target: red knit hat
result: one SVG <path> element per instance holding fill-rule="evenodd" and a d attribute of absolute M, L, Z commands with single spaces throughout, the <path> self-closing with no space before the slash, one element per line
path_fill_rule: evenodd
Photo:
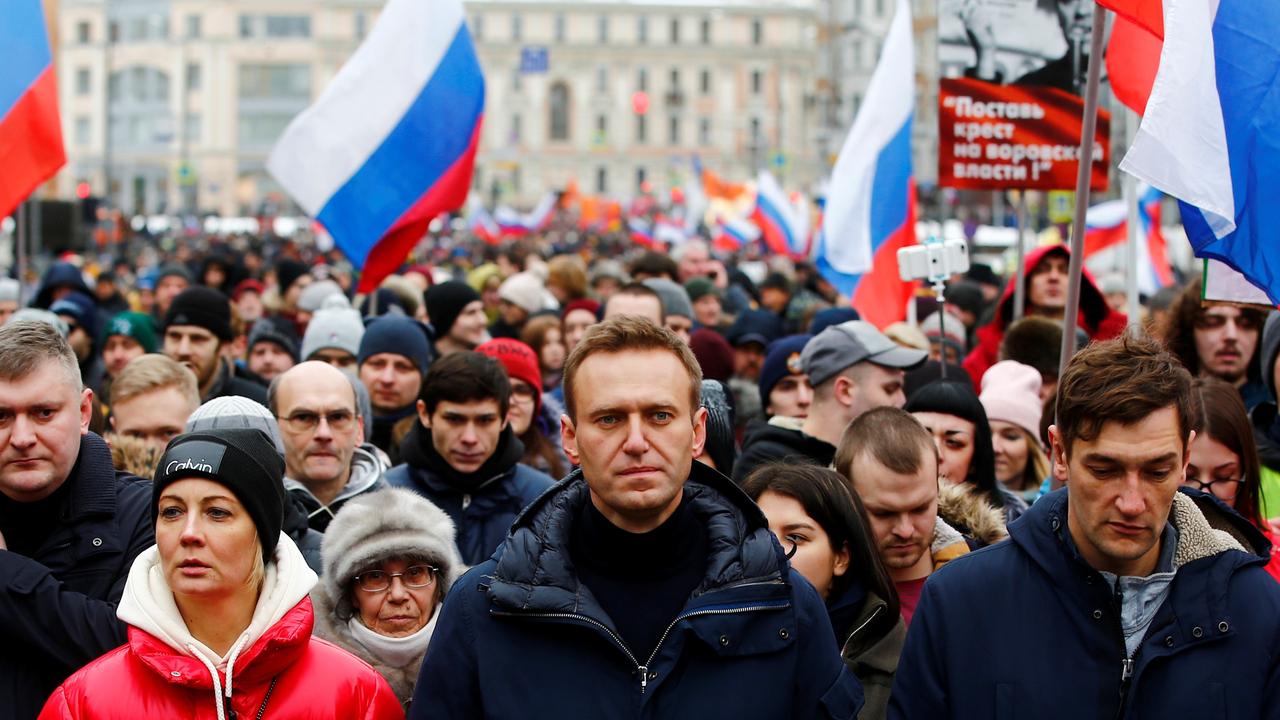
<path fill-rule="evenodd" d="M 587 298 L 582 298 L 570 302 L 563 307 L 560 317 L 562 319 L 575 310 L 581 309 L 586 310 L 599 317 L 600 304 L 595 300 Z"/>
<path fill-rule="evenodd" d="M 530 346 L 520 341 L 507 338 L 496 338 L 483 343 L 476 348 L 477 351 L 499 361 L 505 368 L 509 377 L 513 379 L 519 379 L 535 389 L 535 404 L 534 413 L 540 412 L 542 385 L 539 362 L 537 356 Z"/>

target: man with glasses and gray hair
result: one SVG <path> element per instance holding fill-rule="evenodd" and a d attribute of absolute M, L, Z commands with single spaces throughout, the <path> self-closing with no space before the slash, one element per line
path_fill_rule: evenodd
<path fill-rule="evenodd" d="M 384 487 L 384 466 L 373 454 L 360 447 L 364 439 L 364 419 L 358 409 L 356 393 L 351 377 L 325 362 L 309 361 L 295 366 L 274 379 L 268 392 L 269 407 L 276 416 L 284 446 L 286 469 L 284 482 L 288 494 L 305 508 L 311 528 L 323 533 L 339 509 L 351 499 Z"/>
<path fill-rule="evenodd" d="M 150 485 L 113 469 L 111 451 L 101 437 L 88 430 L 93 408 L 93 392 L 83 386 L 75 354 L 61 333 L 47 322 L 12 321 L 0 328 L 0 713 L 9 718 L 34 718 L 53 689 L 76 670 L 126 640 L 125 626 L 115 615 L 133 559 L 154 543 Z"/>

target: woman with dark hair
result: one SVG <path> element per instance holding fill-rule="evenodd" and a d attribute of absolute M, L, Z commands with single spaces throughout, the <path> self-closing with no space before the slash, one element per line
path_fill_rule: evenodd
<path fill-rule="evenodd" d="M 985 409 L 969 384 L 946 380 L 925 385 L 909 398 L 904 409 L 915 417 L 935 439 L 939 453 L 939 476 L 953 484 L 970 483 L 992 504 L 1004 512 L 1006 524 L 1016 520 L 1028 507 L 1017 494 L 1006 489 L 996 481 L 994 452 L 990 428 Z"/>
<path fill-rule="evenodd" d="M 760 507 L 779 542 L 787 552 L 793 570 L 804 576 L 824 598 L 844 661 L 863 685 L 866 701 L 858 717 L 862 720 L 885 717 L 893 676 L 906 634 L 895 586 L 878 553 L 865 508 L 842 476 L 830 469 L 802 463 L 775 462 L 758 467 L 744 480 L 743 489 Z"/>
<path fill-rule="evenodd" d="M 1226 382 L 1215 378 L 1195 378 L 1192 387 L 1193 417 L 1197 418 L 1196 436 L 1190 447 L 1190 460 L 1183 484 L 1206 492 L 1234 509 L 1263 533 L 1272 544 L 1271 559 L 1265 569 L 1276 579 L 1280 581 L 1280 540 L 1262 515 L 1260 496 L 1260 464 L 1251 425 L 1239 392 Z"/>

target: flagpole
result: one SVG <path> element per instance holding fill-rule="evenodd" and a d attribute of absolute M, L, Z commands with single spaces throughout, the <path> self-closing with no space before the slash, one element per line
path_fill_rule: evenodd
<path fill-rule="evenodd" d="M 1064 329 L 1060 355 L 1059 377 L 1065 374 L 1066 368 L 1075 350 L 1076 333 L 1083 262 L 1083 250 L 1086 216 L 1090 195 L 1090 182 L 1093 164 L 1093 149 L 1097 115 L 1100 78 L 1107 12 L 1099 6 L 1092 27 L 1090 42 L 1090 54 L 1083 117 L 1079 167 L 1077 176 L 1075 217 L 1071 230 L 1071 236 L 1068 291 L 1064 313 Z"/>
<path fill-rule="evenodd" d="M 1139 315 L 1138 271 L 1139 243 L 1143 241 L 1139 215 L 1139 203 L 1136 178 L 1128 173 L 1122 173 L 1122 188 L 1126 205 L 1127 235 L 1128 235 L 1126 284 L 1127 292 L 1126 311 L 1131 334 L 1137 334 L 1141 326 Z M 1137 117 L 1131 110 L 1125 109 L 1124 113 L 1128 146 L 1132 145 L 1136 133 Z"/>
<path fill-rule="evenodd" d="M 17 277 L 19 284 L 19 296 L 18 301 L 19 307 L 25 307 L 26 299 L 25 294 L 28 261 L 27 254 L 27 206 L 29 201 L 24 199 L 18 206 L 15 218 L 16 222 L 16 229 L 15 240 L 17 255 Z"/>
<path fill-rule="evenodd" d="M 1016 217 L 1017 236 L 1016 247 L 1016 272 L 1012 277 L 1019 279 L 1024 277 L 1025 255 L 1025 232 L 1028 221 L 1028 212 L 1026 194 L 1027 190 L 1020 190 L 1017 204 Z M 1025 312 L 1025 303 L 1026 283 L 1015 279 L 1014 292 L 1014 321 L 1021 319 Z"/>

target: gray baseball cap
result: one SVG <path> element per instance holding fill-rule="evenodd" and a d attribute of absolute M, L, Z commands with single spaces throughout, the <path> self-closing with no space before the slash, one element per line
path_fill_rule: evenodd
<path fill-rule="evenodd" d="M 891 368 L 909 369 L 922 364 L 927 358 L 927 352 L 899 346 L 882 333 L 873 325 L 865 321 L 855 320 L 831 326 L 821 332 L 806 344 L 801 355 L 801 363 L 813 386 L 820 385 L 846 368 L 861 362 L 869 362 Z"/>

